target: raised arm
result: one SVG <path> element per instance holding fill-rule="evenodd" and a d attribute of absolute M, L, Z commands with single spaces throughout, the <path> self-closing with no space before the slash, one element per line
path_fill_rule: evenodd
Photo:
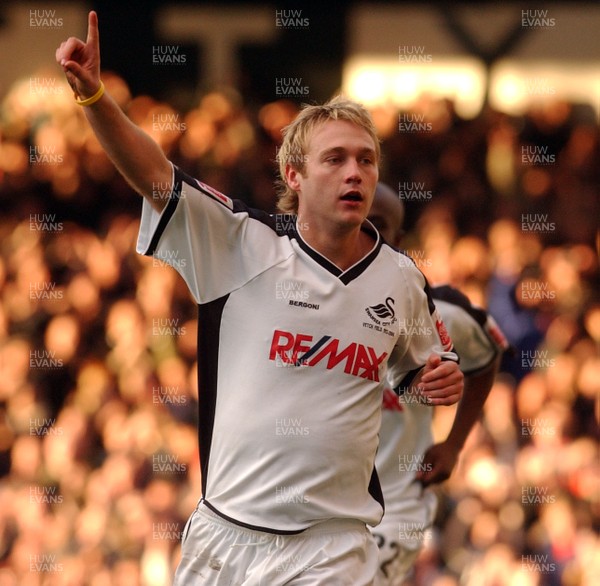
<path fill-rule="evenodd" d="M 90 11 L 88 19 L 88 29 L 86 42 L 72 36 L 62 43 L 56 52 L 56 59 L 63 69 L 68 82 L 75 93 L 78 101 L 84 109 L 86 117 L 105 151 L 119 171 L 137 192 L 148 199 L 152 206 L 161 211 L 166 203 L 165 197 L 160 197 L 164 190 L 159 190 L 155 186 L 169 184 L 172 179 L 172 167 L 159 145 L 128 118 L 108 93 L 104 91 L 100 76 L 100 54 L 98 20 L 96 12 Z"/>

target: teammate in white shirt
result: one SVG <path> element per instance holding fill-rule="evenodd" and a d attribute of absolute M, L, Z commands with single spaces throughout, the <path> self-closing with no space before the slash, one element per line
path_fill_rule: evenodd
<path fill-rule="evenodd" d="M 55 54 L 105 151 L 144 201 L 137 251 L 175 263 L 199 307 L 199 437 L 202 477 L 202 499 L 184 529 L 181 560 L 175 576 L 176 585 L 217 584 L 371 585 L 377 570 L 377 546 L 366 525 L 377 525 L 383 513 L 381 493 L 374 464 L 385 375 L 431 404 L 452 404 L 461 397 L 463 377 L 428 292 L 425 279 L 409 258 L 386 246 L 366 219 L 378 178 L 379 144 L 371 118 L 362 106 L 343 100 L 305 108 L 287 129 L 278 157 L 285 188 L 280 204 L 287 213 L 270 216 L 223 195 L 173 166 L 157 145 L 122 113 L 101 85 L 97 15 L 90 12 L 86 42 L 70 37 Z M 422 319 L 431 327 L 429 337 L 400 336 L 398 321 L 407 317 Z M 156 193 L 154 185 L 172 184 L 171 194 Z"/>
<path fill-rule="evenodd" d="M 380 586 L 400 586 L 409 575 L 426 536 L 431 533 L 437 506 L 437 497 L 427 486 L 444 481 L 450 476 L 469 433 L 479 417 L 496 375 L 502 353 L 510 346 L 493 318 L 482 309 L 474 307 L 464 295 L 451 286 L 432 287 L 432 296 L 460 357 L 460 366 L 465 376 L 465 388 L 449 434 L 445 441 L 433 445 L 432 426 L 432 410 L 426 406 L 411 401 L 411 397 L 401 399 L 389 388 L 385 389 L 379 449 L 375 460 L 385 502 L 385 512 L 382 522 L 372 529 L 380 549 L 380 566 L 376 584 Z M 378 183 L 369 217 L 387 242 L 398 248 L 403 234 L 404 204 L 388 185 Z M 410 323 L 407 327 L 417 334 L 421 324 Z"/>

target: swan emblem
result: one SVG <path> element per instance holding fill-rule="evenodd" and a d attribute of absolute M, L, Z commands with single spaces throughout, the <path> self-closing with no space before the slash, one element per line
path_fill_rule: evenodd
<path fill-rule="evenodd" d="M 377 317 L 381 319 L 390 319 L 394 318 L 395 314 L 393 307 L 394 303 L 394 299 L 390 297 L 387 297 L 384 303 L 382 303 L 369 307 Z"/>

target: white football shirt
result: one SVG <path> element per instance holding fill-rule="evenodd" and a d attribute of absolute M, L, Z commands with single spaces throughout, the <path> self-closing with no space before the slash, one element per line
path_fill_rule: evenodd
<path fill-rule="evenodd" d="M 295 533 L 326 519 L 356 518 L 374 526 L 382 516 L 382 497 L 374 465 L 380 424 L 383 383 L 389 361 L 394 384 L 408 384 L 433 350 L 455 361 L 449 340 L 442 340 L 425 278 L 409 259 L 383 243 L 368 221 L 363 229 L 373 236 L 373 250 L 344 272 L 303 241 L 294 215 L 272 215 L 249 208 L 174 168 L 173 193 L 161 214 L 144 200 L 137 251 L 163 260 L 179 271 L 198 305 L 199 437 L 203 499 L 214 512 L 239 525 L 277 533 Z M 424 321 L 428 334 L 416 337 L 400 335 L 399 323 L 408 316 Z"/>

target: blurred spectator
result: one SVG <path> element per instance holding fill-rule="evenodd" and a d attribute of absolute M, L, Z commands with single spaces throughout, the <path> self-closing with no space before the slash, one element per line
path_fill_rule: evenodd
<path fill-rule="evenodd" d="M 0 389 L 0 585 L 165 585 L 176 564 L 183 525 L 200 493 L 196 429 L 195 307 L 175 272 L 156 259 L 141 258 L 133 252 L 140 204 L 104 156 L 68 89 L 42 100 L 17 83 L 0 106 Z M 437 526 L 417 562 L 415 584 L 442 586 L 541 585 L 589 586 L 600 582 L 598 421 L 593 412 L 600 390 L 600 311 L 597 239 L 600 132 L 573 104 L 559 104 L 529 112 L 522 121 L 488 110 L 472 121 L 460 120 L 451 103 L 424 99 L 417 107 L 425 132 L 397 132 L 394 123 L 402 113 L 382 109 L 374 111 L 383 139 L 384 180 L 397 186 L 413 230 L 406 235 L 407 249 L 432 282 L 448 282 L 462 289 L 475 303 L 488 307 L 518 351 L 504 366 L 486 404 L 484 417 L 467 443 L 457 470 L 442 489 Z M 146 96 L 132 96 L 123 80 L 107 73 L 103 80 L 134 121 L 155 137 L 172 159 L 218 189 L 272 212 L 274 208 L 273 184 L 280 131 L 296 114 L 296 105 L 278 100 L 252 112 L 234 91 L 210 92 L 188 113 Z M 433 422 L 440 437 L 448 421 L 440 416 Z"/>

